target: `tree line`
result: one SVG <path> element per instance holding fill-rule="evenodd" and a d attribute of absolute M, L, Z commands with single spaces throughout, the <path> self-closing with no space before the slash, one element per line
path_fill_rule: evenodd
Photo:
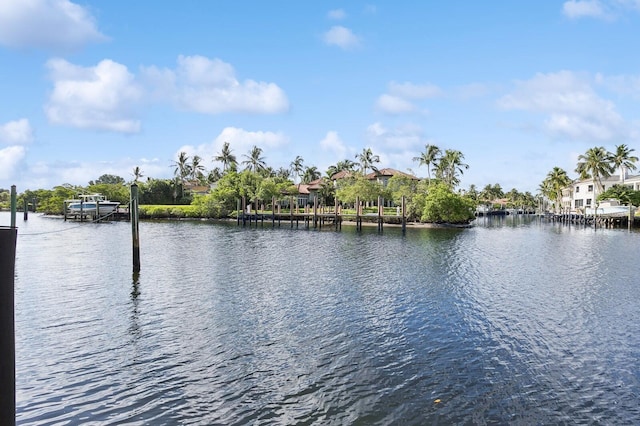
<path fill-rule="evenodd" d="M 252 202 L 269 201 L 274 197 L 278 199 L 297 198 L 299 184 L 319 183 L 318 198 L 324 205 L 333 205 L 336 198 L 342 203 L 353 204 L 358 196 L 363 201 L 375 202 L 380 197 L 391 203 L 399 204 L 403 196 L 407 202 L 407 209 L 410 219 L 431 222 L 467 222 L 474 217 L 475 206 L 480 203 L 487 204 L 499 199 L 504 202 L 497 207 L 532 209 L 536 206 L 537 199 L 528 192 L 522 193 L 514 188 L 505 193 L 499 184 L 487 185 L 480 191 L 473 184 L 466 190 L 458 188 L 464 171 L 469 168 L 461 151 L 450 149 L 442 150 L 437 145 L 427 144 L 419 155 L 412 159 L 420 167 L 425 167 L 427 178 L 420 180 L 404 175 L 393 176 L 385 185 L 366 177 L 372 173 L 374 178 L 379 171 L 380 157 L 369 148 L 364 148 L 351 159 L 346 158 L 328 167 L 323 175 L 315 165 L 305 165 L 305 161 L 299 154 L 290 163 L 288 168 L 282 167 L 275 169 L 267 165 L 263 149 L 254 145 L 245 155 L 237 156 L 226 141 L 212 160 L 220 165 L 207 171 L 202 157 L 181 152 L 170 164 L 174 177 L 170 179 L 145 178 L 144 171 L 139 167 L 134 168 L 129 181 L 114 175 L 104 175 L 84 186 L 65 184 L 57 186 L 52 190 L 24 191 L 19 197 L 37 206 L 38 211 L 53 214 L 62 214 L 63 200 L 73 198 L 80 193 L 102 192 L 107 198 L 127 204 L 129 200 L 129 184 L 134 182 L 139 185 L 140 203 L 144 205 L 193 205 L 192 215 L 203 217 L 226 217 L 237 209 L 237 199 L 244 197 Z M 197 195 L 192 189 L 198 185 L 212 188 L 207 194 Z M 6 204 L 0 190 L 0 206 Z M 341 172 L 343 178 L 336 180 L 331 179 Z"/>

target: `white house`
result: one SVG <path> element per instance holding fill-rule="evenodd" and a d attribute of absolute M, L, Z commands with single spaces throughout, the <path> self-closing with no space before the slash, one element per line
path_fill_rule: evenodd
<path fill-rule="evenodd" d="M 640 190 L 640 175 L 624 175 L 614 174 L 609 177 L 601 179 L 602 188 L 595 188 L 594 183 L 592 179 L 580 180 L 576 180 L 562 191 L 562 209 L 565 211 L 579 211 L 584 208 L 590 208 L 596 204 L 595 198 L 608 189 L 615 185 L 624 185 L 634 190 Z"/>

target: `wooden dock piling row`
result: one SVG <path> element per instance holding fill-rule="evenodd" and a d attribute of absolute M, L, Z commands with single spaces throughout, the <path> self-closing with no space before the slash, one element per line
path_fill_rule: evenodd
<path fill-rule="evenodd" d="M 248 204 L 245 196 L 237 200 L 237 214 L 236 221 L 238 226 L 257 226 L 259 222 L 264 226 L 265 219 L 271 221 L 272 228 L 281 226 L 282 221 L 289 221 L 290 226 L 298 228 L 301 221 L 306 229 L 321 229 L 327 226 L 331 226 L 336 230 L 341 230 L 343 220 L 354 221 L 358 231 L 362 230 L 363 222 L 375 223 L 379 232 L 383 232 L 384 224 L 399 224 L 402 228 L 402 232 L 406 231 L 406 204 L 404 196 L 400 207 L 398 206 L 398 215 L 384 215 L 384 199 L 379 196 L 377 213 L 363 214 L 363 205 L 357 196 L 355 206 L 355 213 L 347 214 L 342 211 L 342 207 L 336 199 L 331 209 L 325 206 L 319 206 L 316 198 L 312 206 L 308 205 L 302 209 L 298 206 L 293 206 L 293 196 L 289 200 L 289 213 L 282 213 L 281 206 L 273 196 L 270 212 L 264 212 L 264 205 L 261 212 L 256 208 L 252 209 L 252 205 L 257 203 Z"/>

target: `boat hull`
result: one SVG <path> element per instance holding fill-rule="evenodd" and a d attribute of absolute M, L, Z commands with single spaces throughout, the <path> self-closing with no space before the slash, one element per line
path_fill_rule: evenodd
<path fill-rule="evenodd" d="M 116 210 L 119 204 L 120 203 L 114 202 L 106 202 L 97 204 L 94 202 L 81 203 L 72 203 L 67 206 L 69 212 L 74 213 L 84 213 L 89 214 L 98 212 L 98 208 L 100 214 L 107 214 L 112 212 Z"/>

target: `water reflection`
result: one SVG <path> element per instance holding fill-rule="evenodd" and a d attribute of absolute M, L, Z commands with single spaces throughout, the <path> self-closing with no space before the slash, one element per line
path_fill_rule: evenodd
<path fill-rule="evenodd" d="M 562 227 L 529 218 L 506 218 L 465 229 L 410 229 L 388 228 L 380 235 L 375 227 L 329 232 L 268 226 L 248 229 L 229 224 L 144 222 L 140 225 L 142 273 L 131 275 L 129 224 L 88 225 L 72 230 L 69 235 L 19 239 L 16 290 L 18 424 L 90 423 L 187 424 L 305 423 L 310 424 L 546 424 L 579 423 L 634 424 L 640 421 L 636 398 L 639 391 L 640 327 L 636 254 L 640 248 L 637 234 L 624 231 Z M 47 228 L 34 214 L 28 226 Z M 96 249 L 100 238 L 109 248 Z"/>

